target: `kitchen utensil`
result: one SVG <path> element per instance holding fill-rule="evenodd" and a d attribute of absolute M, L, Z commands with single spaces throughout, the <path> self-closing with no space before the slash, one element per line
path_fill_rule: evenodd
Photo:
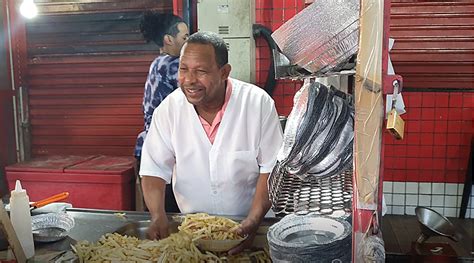
<path fill-rule="evenodd" d="M 74 219 L 66 213 L 62 212 L 60 213 L 53 213 L 43 214 L 37 215 L 32 217 L 32 221 L 33 239 L 38 242 L 54 242 L 62 239 L 68 236 L 69 231 L 74 227 Z"/>
<path fill-rule="evenodd" d="M 30 204 L 30 210 L 34 210 L 34 209 L 42 207 L 46 205 L 54 202 L 59 201 L 66 199 L 69 195 L 69 193 L 67 192 L 63 192 L 59 194 L 57 194 L 52 196 Z"/>
<path fill-rule="evenodd" d="M 204 250 L 212 251 L 217 252 L 223 251 L 227 251 L 241 243 L 245 238 L 235 240 L 209 240 L 199 239 L 195 242 L 197 246 Z M 145 221 L 140 221 L 130 222 L 114 232 L 124 235 L 132 236 L 136 237 L 141 240 L 148 239 L 147 232 L 150 223 L 149 219 Z M 169 221 L 169 233 L 177 233 L 177 228 L 180 223 L 180 217 L 178 216 Z"/>
<path fill-rule="evenodd" d="M 198 247 L 206 251 L 221 252 L 225 252 L 235 247 L 245 240 L 247 238 L 239 238 L 241 239 L 229 240 L 216 240 L 202 239 L 198 239 L 194 242 Z"/>
<path fill-rule="evenodd" d="M 458 240 L 457 236 L 457 232 L 453 224 L 445 217 L 434 210 L 426 207 L 419 206 L 415 208 L 415 213 L 420 224 L 421 233 L 419 237 L 416 242 L 420 244 L 427 240 L 429 237 L 438 235 L 447 237 L 457 242 Z"/>

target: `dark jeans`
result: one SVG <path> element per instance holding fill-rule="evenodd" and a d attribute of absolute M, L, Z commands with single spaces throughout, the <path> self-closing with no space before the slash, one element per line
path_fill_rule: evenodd
<path fill-rule="evenodd" d="M 169 213 L 180 213 L 180 211 L 177 205 L 176 201 L 172 188 L 172 181 L 170 184 L 166 184 L 165 191 L 165 211 Z M 141 170 L 140 169 L 140 159 L 141 158 L 137 157 L 137 171 Z M 145 209 L 148 211 L 148 208 Z"/>

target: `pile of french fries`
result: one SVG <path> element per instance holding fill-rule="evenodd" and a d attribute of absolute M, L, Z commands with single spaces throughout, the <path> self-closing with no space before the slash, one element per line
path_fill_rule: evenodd
<path fill-rule="evenodd" d="M 115 233 L 113 234 L 109 233 L 102 236 L 99 241 L 95 243 L 91 243 L 87 241 L 81 241 L 72 247 L 81 262 L 179 262 L 271 262 L 268 251 L 264 250 L 254 251 L 245 251 L 237 255 L 231 256 L 226 253 L 212 253 L 208 251 L 202 251 L 197 248 L 193 241 L 196 237 L 200 238 L 205 237 L 215 239 L 224 237 L 216 232 L 228 231 L 233 233 L 238 226 L 237 222 L 221 217 L 215 217 L 204 214 L 193 214 L 185 217 L 183 223 L 179 228 L 179 232 L 175 233 L 164 239 L 158 240 L 140 240 L 135 237 L 125 236 Z M 235 235 L 229 235 L 228 238 L 241 238 L 236 234 Z M 198 225 L 207 229 L 205 231 L 200 231 Z"/>
<path fill-rule="evenodd" d="M 178 228 L 179 232 L 184 232 L 192 236 L 193 241 L 198 239 L 219 240 L 235 240 L 243 238 L 236 233 L 236 231 L 240 225 L 238 223 L 230 219 L 223 217 L 215 216 L 211 216 L 205 213 L 199 213 L 195 214 L 189 214 L 185 216 L 183 221 Z"/>

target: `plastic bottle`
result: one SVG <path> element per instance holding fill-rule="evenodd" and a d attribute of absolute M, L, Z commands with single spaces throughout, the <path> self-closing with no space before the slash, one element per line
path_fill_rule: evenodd
<path fill-rule="evenodd" d="M 27 259 L 32 258 L 35 254 L 33 238 L 31 217 L 29 203 L 29 198 L 26 192 L 26 190 L 22 189 L 21 184 L 18 179 L 16 182 L 15 190 L 11 191 L 10 204 L 10 216 L 12 223 L 14 229 L 26 256 Z"/>

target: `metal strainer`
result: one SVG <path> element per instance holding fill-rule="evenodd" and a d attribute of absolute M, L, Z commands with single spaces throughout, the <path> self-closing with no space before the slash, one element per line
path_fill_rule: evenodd
<path fill-rule="evenodd" d="M 74 227 L 74 220 L 71 216 L 64 212 L 58 213 L 50 213 L 37 215 L 32 217 L 32 221 L 33 239 L 38 242 L 53 242 L 58 241 L 68 236 L 69 231 Z"/>
<path fill-rule="evenodd" d="M 421 231 L 420 235 L 416 242 L 420 244 L 427 240 L 430 236 L 444 236 L 449 238 L 457 242 L 458 240 L 458 234 L 453 224 L 445 217 L 434 210 L 427 207 L 419 206 L 415 208 L 415 213 L 420 224 Z"/>

